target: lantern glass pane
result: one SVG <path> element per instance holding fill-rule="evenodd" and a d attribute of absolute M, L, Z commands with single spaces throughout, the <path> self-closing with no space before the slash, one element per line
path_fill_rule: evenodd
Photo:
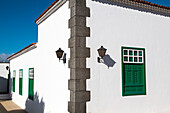
<path fill-rule="evenodd" d="M 57 57 L 60 58 L 62 57 L 63 53 L 64 52 L 57 52 Z"/>
<path fill-rule="evenodd" d="M 98 52 L 100 57 L 104 57 L 106 52 L 105 50 L 99 50 Z"/>

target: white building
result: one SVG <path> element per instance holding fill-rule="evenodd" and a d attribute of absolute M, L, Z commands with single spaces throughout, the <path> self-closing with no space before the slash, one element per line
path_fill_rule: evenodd
<path fill-rule="evenodd" d="M 0 99 L 11 99 L 10 95 L 11 97 L 10 86 L 9 88 L 10 84 L 9 86 L 10 79 L 9 72 L 9 63 L 7 62 L 0 62 Z"/>
<path fill-rule="evenodd" d="M 7 59 L 10 60 L 10 68 L 13 78 L 13 101 L 30 113 L 68 113 L 66 112 L 75 113 L 145 113 L 170 113 L 170 93 L 169 59 L 170 55 L 169 48 L 169 39 L 170 35 L 169 31 L 170 27 L 170 8 L 139 0 L 60 0 L 55 2 L 37 18 L 35 22 L 38 24 L 38 43 L 33 43 Z M 63 49 L 66 54 L 66 65 L 61 61 L 59 62 L 55 51 L 59 48 Z M 102 46 L 107 49 L 106 55 L 99 59 L 98 49 Z"/>

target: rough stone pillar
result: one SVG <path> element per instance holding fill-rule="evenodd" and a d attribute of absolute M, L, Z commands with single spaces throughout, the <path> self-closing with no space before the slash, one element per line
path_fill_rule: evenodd
<path fill-rule="evenodd" d="M 90 28 L 88 27 L 86 27 L 86 17 L 90 17 L 90 9 L 86 7 L 86 0 L 69 0 L 70 16 L 69 23 L 69 27 L 71 31 L 70 40 L 69 38 L 70 57 L 69 63 L 70 73 L 70 80 L 68 81 L 68 85 L 70 92 L 70 100 L 68 103 L 68 111 L 71 113 L 86 113 L 86 102 L 89 101 L 90 101 L 90 91 L 86 91 L 86 79 L 89 79 L 90 77 L 90 69 L 88 68 L 86 68 L 86 58 L 89 57 L 90 57 L 90 48 L 87 48 L 86 45 L 86 37 L 89 37 L 90 35 Z"/>

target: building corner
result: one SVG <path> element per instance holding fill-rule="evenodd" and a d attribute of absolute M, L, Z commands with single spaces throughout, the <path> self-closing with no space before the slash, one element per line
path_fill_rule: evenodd
<path fill-rule="evenodd" d="M 70 33 L 70 37 L 68 41 L 68 43 L 70 50 L 70 56 L 69 65 L 68 63 L 70 70 L 70 78 L 68 82 L 68 88 L 70 91 L 70 100 L 68 103 L 68 111 L 71 113 L 86 113 L 86 102 L 90 101 L 90 91 L 87 91 L 86 88 L 86 80 L 89 79 L 90 79 L 90 68 L 86 68 L 86 58 L 89 58 L 90 56 L 90 48 L 87 48 L 86 45 L 86 37 L 89 37 L 90 35 L 90 28 L 88 27 L 86 27 L 86 17 L 90 17 L 90 9 L 86 7 L 86 0 L 69 0 L 70 16 L 69 23 Z"/>

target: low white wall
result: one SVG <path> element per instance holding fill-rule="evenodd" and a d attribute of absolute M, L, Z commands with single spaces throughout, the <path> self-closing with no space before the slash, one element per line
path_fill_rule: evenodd
<path fill-rule="evenodd" d="M 9 66 L 9 63 L 0 63 L 0 93 L 7 93 L 8 89 L 8 78 L 9 70 L 6 69 L 7 66 Z"/>
<path fill-rule="evenodd" d="M 131 9 L 121 7 L 113 5 L 106 3 L 101 3 L 90 0 L 86 1 L 89 8 L 90 6 L 91 16 L 88 20 L 88 25 L 91 29 L 91 37 L 87 39 L 87 44 L 91 49 L 91 58 L 89 58 L 87 63 L 87 67 L 91 68 L 91 78 L 88 82 L 88 89 L 91 90 L 91 100 L 88 104 L 87 109 L 88 113 L 152 113 L 170 113 L 170 94 L 169 96 L 170 88 L 170 78 L 169 74 L 170 62 L 169 42 L 170 32 L 169 34 L 170 24 L 170 18 L 162 16 Z M 139 96 L 127 96 L 123 97 L 122 94 L 121 56 L 121 55 L 121 46 L 138 47 L 142 47 L 146 49 L 146 90 L 147 94 Z M 97 50 L 102 44 L 107 50 L 107 54 L 109 54 L 112 59 L 116 61 L 115 66 L 108 69 L 106 65 L 97 63 L 97 59 L 98 55 Z"/>
<path fill-rule="evenodd" d="M 65 113 L 67 112 L 69 97 L 68 83 L 69 75 L 68 60 L 70 53 L 69 55 L 68 43 L 68 39 L 70 35 L 68 27 L 68 21 L 70 12 L 69 11 L 68 6 L 68 2 L 66 2 L 66 3 L 47 19 L 42 23 L 38 26 L 38 41 L 37 48 L 30 51 L 12 60 L 11 61 L 11 71 L 16 70 L 16 90 L 14 94 L 13 92 L 13 99 L 17 104 L 23 108 L 24 108 L 30 113 Z M 28 68 L 34 68 L 34 89 L 35 99 L 34 101 L 27 99 L 28 97 Z M 59 63 L 59 60 L 56 55 L 55 51 L 59 49 L 59 47 L 65 51 L 63 52 L 67 53 L 67 63 L 65 64 L 62 63 L 62 59 Z M 19 94 L 19 69 L 23 69 L 23 94 L 21 97 Z"/>

